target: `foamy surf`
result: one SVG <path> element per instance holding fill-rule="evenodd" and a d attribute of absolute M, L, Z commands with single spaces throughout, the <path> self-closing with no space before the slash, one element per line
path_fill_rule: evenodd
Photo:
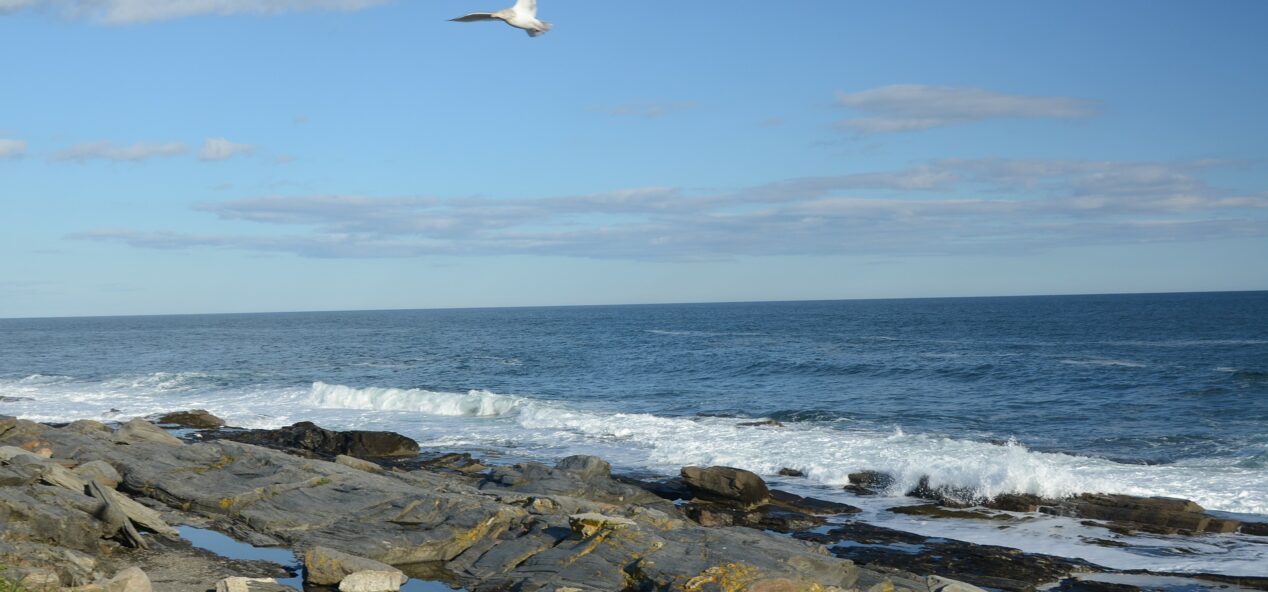
<path fill-rule="evenodd" d="M 467 393 L 438 392 L 419 389 L 377 388 L 359 388 L 315 382 L 312 387 L 309 401 L 316 407 L 340 409 L 411 411 L 427 415 L 461 417 L 497 417 L 513 413 L 521 403 L 521 399 L 496 394 L 488 391 L 471 390 Z"/>

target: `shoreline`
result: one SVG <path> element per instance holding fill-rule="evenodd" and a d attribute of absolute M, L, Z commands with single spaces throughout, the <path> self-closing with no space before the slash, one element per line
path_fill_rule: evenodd
<path fill-rule="evenodd" d="M 450 582 L 473 590 L 790 590 L 833 589 L 938 591 L 954 586 L 1023 592 L 1053 586 L 1072 592 L 1101 590 L 1110 584 L 1072 579 L 1077 574 L 1128 574 L 1082 561 L 918 535 L 848 519 L 858 508 L 773 490 L 756 474 L 721 467 L 684 469 L 681 478 L 654 484 L 612 474 L 609 464 L 595 457 L 571 456 L 552 466 L 532 462 L 487 467 L 466 453 L 421 457 L 416 442 L 389 432 L 332 432 L 307 423 L 276 430 L 226 432 L 211 423 L 188 425 L 184 441 L 140 419 L 111 428 L 94 421 L 78 421 L 58 427 L 0 417 L 0 446 L 8 446 L 0 471 L 19 474 L 0 483 L 0 512 L 39 514 L 37 500 L 58 489 L 59 503 L 79 509 L 78 529 L 104 534 L 92 499 L 68 490 L 65 472 L 103 463 L 118 472 L 117 495 L 161 515 L 162 523 L 204 527 L 256 546 L 300 550 L 323 546 L 397 566 L 439 561 Z M 984 509 L 957 502 L 948 491 L 919 492 L 941 505 L 912 506 L 932 520 L 1023 520 L 1046 507 L 1087 520 L 1105 519 L 1107 531 L 1141 530 L 1174 536 L 1186 531 L 1231 533 L 1245 525 L 1207 515 L 1198 507 L 1170 502 L 1140 505 L 1147 498 L 1047 500 L 1013 496 Z M 145 566 L 155 561 L 110 544 L 94 570 L 49 559 L 47 566 L 19 566 L 39 578 L 54 573 L 61 584 L 91 585 L 128 561 Z M 32 545 L 32 533 L 12 518 L 0 527 L 0 564 L 11 565 L 15 556 L 6 546 Z M 1268 590 L 1268 577 L 1233 577 L 1210 583 Z M 217 575 L 229 574 L 256 577 L 261 567 L 222 563 Z M 177 537 L 164 544 L 165 556 L 201 566 L 209 562 L 170 548 Z M 213 581 L 154 587 L 159 590 L 210 590 Z M 855 486 L 863 491 L 880 476 L 860 476 Z M 86 554 L 83 542 L 62 541 L 70 548 Z M 1191 573 L 1173 587 L 1193 586 Z M 142 540 L 162 540 L 161 527 Z M 1131 584 L 1113 583 L 1119 591 L 1134 589 Z M 44 558 L 58 555 L 44 546 Z M 170 577 L 160 568 L 153 578 Z"/>

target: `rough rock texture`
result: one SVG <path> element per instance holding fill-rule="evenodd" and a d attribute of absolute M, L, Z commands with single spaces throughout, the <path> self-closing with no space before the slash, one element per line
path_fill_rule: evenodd
<path fill-rule="evenodd" d="M 293 588 L 278 583 L 275 579 L 264 578 L 230 577 L 217 582 L 215 588 L 216 592 L 294 592 Z"/>
<path fill-rule="evenodd" d="M 321 458 L 332 458 L 338 455 L 346 455 L 359 458 L 413 457 L 419 453 L 419 446 L 414 440 L 391 432 L 369 431 L 351 431 L 339 432 L 323 429 L 310 422 L 300 422 L 288 427 L 272 430 L 258 430 L 230 433 L 219 436 L 230 440 L 284 450 L 306 452 Z"/>
<path fill-rule="evenodd" d="M 398 592 L 402 583 L 398 576 L 401 572 L 394 570 L 388 571 L 360 571 L 349 575 L 339 583 L 339 592 Z"/>
<path fill-rule="evenodd" d="M 676 513 L 674 506 L 661 498 L 642 489 L 613 480 L 610 473 L 610 466 L 607 462 L 592 456 L 573 456 L 561 460 L 553 468 L 543 464 L 531 462 L 496 468 L 477 486 L 483 491 L 500 491 L 570 497 L 610 504 L 635 504 L 658 508 L 665 512 Z"/>
<path fill-rule="evenodd" d="M 1040 507 L 1041 512 L 1057 515 L 1108 521 L 1125 525 L 1130 529 L 1166 534 L 1211 532 L 1209 533 L 1235 533 L 1241 525 L 1239 521 L 1220 519 L 1207 515 L 1201 506 L 1188 500 L 1169 498 L 1103 494 L 1083 494 L 1067 500 L 1062 500 Z"/>
<path fill-rule="evenodd" d="M 978 586 L 1016 592 L 1033 592 L 1037 584 L 1056 581 L 1073 573 L 1100 570 L 1096 566 L 1082 561 L 1037 554 L 1029 554 L 1010 548 L 973 544 L 944 539 L 932 538 L 852 521 L 824 533 L 798 533 L 795 537 L 830 545 L 833 554 L 856 562 L 871 569 L 884 568 L 949 577 Z"/>
<path fill-rule="evenodd" d="M 1247 533 L 1247 525 L 1239 521 L 1219 518 L 1207 514 L 1201 506 L 1189 500 L 1158 497 L 1145 497 L 1116 494 L 1085 494 L 1063 499 L 1050 499 L 1028 494 L 1004 494 L 987 500 L 971 489 L 931 485 L 928 478 L 923 478 L 906 495 L 935 501 L 937 506 L 906 507 L 892 510 L 901 513 L 922 513 L 933 517 L 956 518 L 994 518 L 998 517 L 974 510 L 967 513 L 944 509 L 967 508 L 979 505 L 989 509 L 1016 512 L 1039 512 L 1054 515 L 1102 521 L 1107 524 L 1087 523 L 1094 526 L 1103 526 L 1120 533 L 1139 531 L 1157 534 Z M 892 476 L 882 473 L 868 471 L 849 475 L 851 485 L 846 488 L 862 495 L 889 487 L 893 482 Z"/>
<path fill-rule="evenodd" d="M 118 472 L 114 467 L 103 461 L 93 461 L 79 465 L 71 471 L 81 479 L 85 481 L 95 481 L 106 487 L 115 488 L 122 479 Z"/>
<path fill-rule="evenodd" d="M 693 491 L 694 499 L 682 508 L 686 515 L 701 525 L 709 527 L 740 526 L 786 532 L 796 532 L 816 527 L 826 522 L 821 516 L 856 513 L 861 510 L 849 505 L 808 498 L 777 490 L 769 490 L 760 476 L 750 472 L 728 467 L 712 467 L 705 469 L 687 467 L 682 470 L 683 480 Z"/>
<path fill-rule="evenodd" d="M 364 571 L 393 572 L 396 576 L 396 586 L 403 584 L 408 578 L 399 570 L 380 562 L 318 546 L 305 551 L 303 558 L 305 581 L 313 584 L 330 586 L 337 585 L 351 574 Z"/>
<path fill-rule="evenodd" d="M 179 446 L 141 439 L 122 447 L 114 444 L 115 435 L 24 425 L 22 437 L 46 441 L 55 459 L 81 463 L 101 460 L 117 468 L 123 479 L 118 489 L 168 505 L 172 512 L 190 513 L 298 548 L 323 546 L 393 565 L 437 563 L 470 590 L 617 590 L 806 589 L 851 586 L 860 575 L 853 563 L 830 556 L 822 546 L 749 529 L 707 529 L 684 520 L 660 498 L 610 479 L 604 462 L 585 458 L 568 459 L 555 467 L 533 467 L 510 487 L 498 482 L 479 489 L 463 478 L 419 471 L 372 473 L 325 461 L 298 457 L 256 446 L 223 440 Z M 32 486 L 57 503 L 36 505 L 25 501 L 6 507 L 5 537 L 27 524 L 29 532 L 48 531 L 46 524 L 61 525 L 63 544 L 82 544 L 84 585 L 96 580 L 98 545 L 112 545 L 117 556 L 137 557 L 106 538 L 102 524 L 92 516 L 97 504 L 89 497 L 55 485 L 34 485 L 0 489 L 0 494 L 24 496 Z M 15 514 L 33 505 L 54 514 L 35 524 Z M 34 460 L 20 454 L 14 480 L 30 480 Z M 562 484 L 592 498 L 530 492 Z M 161 539 L 146 534 L 156 548 Z"/>
<path fill-rule="evenodd" d="M 177 446 L 185 444 L 180 440 L 164 430 L 141 418 L 135 418 L 120 426 L 114 435 L 116 442 L 126 444 L 157 443 Z"/>
<path fill-rule="evenodd" d="M 216 429 L 226 426 L 225 421 L 205 410 L 198 409 L 186 411 L 181 411 L 164 414 L 157 418 L 157 423 L 195 429 Z"/>
<path fill-rule="evenodd" d="M 761 477 L 751 472 L 730 467 L 711 467 L 705 468 L 691 466 L 681 469 L 681 476 L 686 485 L 692 490 L 696 497 L 711 501 L 736 502 L 751 507 L 767 502 L 770 498 L 770 492 Z"/>

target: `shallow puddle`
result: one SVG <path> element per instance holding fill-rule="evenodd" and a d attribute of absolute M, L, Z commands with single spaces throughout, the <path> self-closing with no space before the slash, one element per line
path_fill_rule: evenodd
<path fill-rule="evenodd" d="M 280 548 L 257 547 L 234 539 L 216 531 L 188 526 L 178 526 L 179 533 L 195 547 L 209 551 L 227 559 L 267 561 L 281 565 L 294 571 L 297 575 L 290 578 L 278 579 L 279 583 L 303 591 L 303 568 L 302 563 L 291 550 Z M 401 587 L 402 592 L 455 592 L 455 589 L 440 582 L 415 579 L 411 579 Z"/>

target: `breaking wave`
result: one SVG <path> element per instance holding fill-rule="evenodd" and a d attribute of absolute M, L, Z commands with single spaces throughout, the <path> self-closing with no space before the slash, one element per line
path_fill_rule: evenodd
<path fill-rule="evenodd" d="M 315 382 L 310 393 L 310 401 L 315 407 L 369 410 L 409 411 L 440 416 L 498 417 L 514 413 L 524 400 L 481 390 L 472 390 L 465 394 L 414 389 L 384 388 L 359 388 Z"/>

